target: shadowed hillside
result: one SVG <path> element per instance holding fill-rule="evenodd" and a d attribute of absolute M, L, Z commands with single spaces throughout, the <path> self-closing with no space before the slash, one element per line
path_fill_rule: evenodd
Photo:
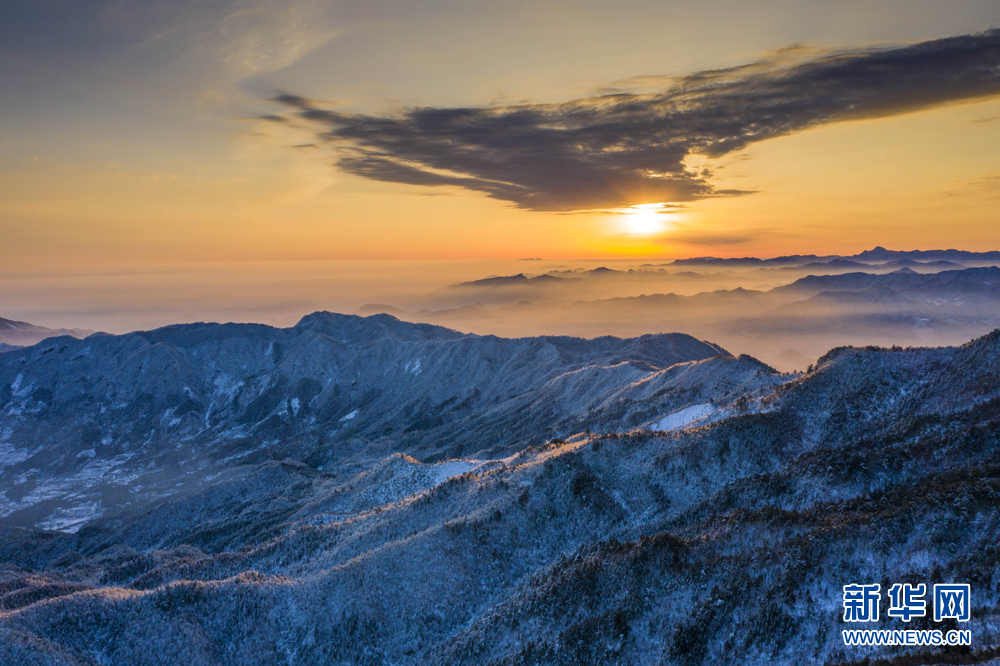
<path fill-rule="evenodd" d="M 832 349 L 807 376 L 784 376 L 748 357 L 719 356 L 668 364 L 683 344 L 708 355 L 719 350 L 685 337 L 644 341 L 487 340 L 380 317 L 364 319 L 316 315 L 292 331 L 185 327 L 96 342 L 129 346 L 138 368 L 161 357 L 189 369 L 179 378 L 198 396 L 190 382 L 218 371 L 223 358 L 252 377 L 275 365 L 264 338 L 322 332 L 331 345 L 306 367 L 321 377 L 320 359 L 376 355 L 411 368 L 387 349 L 422 350 L 421 372 L 437 372 L 433 358 L 454 344 L 473 344 L 516 346 L 507 354 L 550 359 L 544 368 L 478 375 L 467 385 L 501 400 L 485 411 L 501 425 L 474 444 L 455 445 L 446 426 L 436 447 L 425 430 L 347 435 L 308 447 L 299 438 L 226 439 L 224 428 L 195 440 L 198 450 L 227 452 L 183 459 L 178 469 L 203 477 L 175 494 L 142 499 L 75 526 L 75 534 L 9 526 L 2 531 L 0 591 L 0 658 L 10 663 L 373 664 L 543 664 L 866 663 L 871 656 L 901 663 L 986 663 L 1000 644 L 998 544 L 1000 531 L 1000 331 L 955 348 Z M 952 648 L 844 648 L 840 586 L 855 581 L 971 582 L 973 591 L 972 653 Z M 41 384 L 47 354 L 38 348 L 14 353 L 19 376 Z M 185 450 L 181 428 L 174 439 L 150 437 L 137 448 L 151 459 Z M 554 435 L 495 443 L 517 419 L 536 429 L 564 423 Z M 250 352 L 225 342 L 210 358 L 195 354 L 200 344 L 247 335 Z M 32 402 L 17 423 L 52 419 Z M 329 371 L 350 378 L 356 361 L 330 361 Z M 305 363 L 290 342 L 280 368 Z M 50 409 L 73 413 L 65 388 Z M 313 423 L 325 432 L 351 411 Z M 228 402 L 236 419 L 253 400 Z M 324 465 L 293 454 L 321 451 Z M 180 361 L 188 356 L 206 359 L 195 370 Z M 28 398 L 6 398 L 5 414 Z M 537 375 L 539 384 L 515 388 Z M 95 461 L 106 455 L 93 443 Z"/>

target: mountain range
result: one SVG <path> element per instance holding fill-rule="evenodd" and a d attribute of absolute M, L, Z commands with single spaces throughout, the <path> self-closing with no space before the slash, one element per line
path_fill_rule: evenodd
<path fill-rule="evenodd" d="M 50 337 L 61 336 L 70 336 L 80 338 L 85 337 L 94 332 L 80 329 L 53 329 L 24 322 L 0 318 L 0 352 L 13 348 L 31 345 Z"/>
<path fill-rule="evenodd" d="M 449 289 L 466 295 L 465 305 L 444 309 L 409 312 L 395 306 L 371 304 L 360 309 L 361 314 L 385 312 L 410 321 L 424 322 L 481 333 L 514 336 L 542 333 L 591 337 L 602 335 L 627 336 L 659 331 L 682 331 L 717 342 L 735 353 L 748 353 L 784 371 L 801 370 L 834 345 L 951 345 L 1000 327 L 1000 269 L 996 265 L 943 270 L 951 263 L 933 270 L 920 273 L 905 265 L 886 272 L 843 270 L 789 279 L 767 289 L 720 289 L 692 294 L 655 293 L 588 300 L 574 298 L 586 284 L 631 284 L 643 271 L 600 272 L 586 272 L 540 284 L 524 275 L 467 282 Z M 790 359 L 808 359 L 805 364 Z"/>
<path fill-rule="evenodd" d="M 288 330 L 258 325 L 184 325 L 120 336 L 60 337 L 0 355 L 0 466 L 4 497 L 0 529 L 0 662 L 15 664 L 870 664 L 990 663 L 1000 652 L 1000 329 L 961 346 L 938 348 L 834 348 L 804 374 L 781 374 L 763 363 L 682 334 L 586 340 L 564 337 L 505 339 L 401 321 L 383 314 L 364 318 L 316 312 Z M 973 648 L 846 648 L 841 640 L 843 584 L 900 582 L 970 582 Z M 899 620 L 884 618 L 876 627 L 899 628 Z M 937 627 L 927 617 L 906 628 Z"/>
<path fill-rule="evenodd" d="M 337 463 L 356 442 L 393 438 L 394 446 L 425 459 L 465 456 L 503 456 L 585 426 L 600 429 L 600 403 L 611 398 L 593 387 L 595 377 L 604 391 L 619 388 L 628 407 L 615 413 L 639 423 L 652 393 L 670 390 L 672 378 L 663 369 L 726 354 L 723 348 L 680 334 L 586 340 L 565 337 L 513 339 L 467 335 L 436 326 L 405 323 L 383 314 L 367 318 L 316 312 L 289 329 L 237 324 L 183 325 L 119 336 L 99 334 L 80 340 L 65 336 L 0 356 L 0 399 L 4 415 L 0 432 L 0 460 L 5 466 L 0 481 L 0 508 L 7 523 L 28 526 L 73 526 L 126 499 L 141 504 L 204 482 L 206 468 L 293 457 L 321 468 Z M 642 391 L 627 393 L 638 380 L 645 379 Z"/>

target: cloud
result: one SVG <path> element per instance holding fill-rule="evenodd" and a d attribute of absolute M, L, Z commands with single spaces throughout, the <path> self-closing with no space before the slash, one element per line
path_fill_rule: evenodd
<path fill-rule="evenodd" d="M 310 108 L 314 105 L 313 101 L 307 98 L 300 96 L 287 93 L 283 93 L 277 95 L 270 100 L 290 107 L 303 109 Z"/>
<path fill-rule="evenodd" d="M 683 222 L 673 222 L 673 228 L 656 238 L 657 243 L 667 245 L 679 243 L 694 246 L 715 246 L 738 245 L 751 242 L 758 242 L 772 240 L 788 240 L 800 236 L 797 232 L 769 227 L 760 227 L 713 230 L 702 228 L 693 223 Z"/>
<path fill-rule="evenodd" d="M 751 236 L 722 233 L 696 232 L 682 232 L 667 235 L 661 238 L 660 241 L 670 243 L 682 243 L 692 245 L 700 245 L 707 246 L 741 244 L 752 240 Z"/>
<path fill-rule="evenodd" d="M 990 196 L 995 196 L 1000 194 L 1000 172 L 989 173 L 981 174 L 975 177 L 958 181 L 955 181 L 956 189 L 947 193 L 951 194 L 984 194 Z"/>
<path fill-rule="evenodd" d="M 746 192 L 716 188 L 710 171 L 690 168 L 689 156 L 717 157 L 740 150 L 753 143 L 843 121 L 889 117 L 944 104 L 1000 95 L 1000 29 L 982 33 L 941 39 L 898 47 L 829 52 L 797 46 L 771 53 L 759 61 L 731 68 L 704 71 L 681 77 L 642 77 L 615 84 L 602 95 L 561 103 L 455 108 L 419 107 L 384 115 L 350 114 L 319 108 L 309 99 L 287 93 L 274 98 L 314 129 L 318 141 L 334 145 L 342 152 L 337 163 L 341 169 L 366 178 L 428 187 L 450 185 L 482 192 L 526 210 L 571 211 L 615 208 L 649 202 L 684 202 Z M 623 89 L 631 80 L 641 91 Z"/>

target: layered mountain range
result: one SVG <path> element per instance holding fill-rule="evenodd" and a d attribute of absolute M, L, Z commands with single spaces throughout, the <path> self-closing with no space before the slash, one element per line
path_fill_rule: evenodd
<path fill-rule="evenodd" d="M 315 313 L 287 330 L 258 325 L 184 325 L 120 336 L 60 337 L 0 355 L 0 662 L 24 664 L 740 664 L 987 663 L 1000 653 L 1000 330 L 953 348 L 837 348 L 822 356 L 807 373 L 783 374 L 752 358 L 681 333 L 587 340 L 569 337 L 495 338 L 394 319 Z M 842 585 L 857 582 L 970 582 L 973 648 L 845 648 L 842 639 Z M 908 297 L 903 287 L 851 283 L 851 288 L 889 302 Z M 825 300 L 842 290 L 826 283 L 808 287 Z M 927 617 L 905 628 L 938 627 Z M 885 618 L 876 626 L 898 628 L 899 620 Z"/>
<path fill-rule="evenodd" d="M 248 288 L 233 298 L 204 297 L 197 308 L 124 298 L 132 289 L 124 282 L 94 301 L 73 303 L 59 312 L 47 305 L 41 310 L 24 309 L 30 298 L 12 297 L 2 305 L 7 316 L 48 326 L 0 320 L 0 352 L 57 335 L 84 337 L 90 333 L 72 326 L 120 332 L 149 329 L 171 323 L 204 321 L 258 323 L 289 328 L 309 312 L 325 309 L 368 315 L 386 313 L 405 321 L 433 324 L 482 335 L 521 337 L 545 335 L 593 338 L 610 335 L 625 338 L 680 331 L 715 342 L 735 354 L 749 354 L 782 371 L 803 371 L 831 347 L 849 345 L 956 345 L 1000 327 L 999 253 L 952 250 L 898 251 L 879 247 L 849 256 L 792 255 L 772 258 L 727 258 L 703 257 L 655 263 L 630 260 L 554 262 L 541 259 L 401 268 L 391 279 L 377 270 L 360 283 L 347 276 L 320 271 L 303 281 L 285 277 L 282 290 Z M 153 282 L 169 293 L 171 276 L 163 275 Z M 500 273 L 485 277 L 486 265 Z"/>
<path fill-rule="evenodd" d="M 943 261 L 921 263 L 908 259 L 875 266 L 843 259 L 712 275 L 668 273 L 660 267 L 625 271 L 601 270 L 492 278 L 455 285 L 448 294 L 457 307 L 410 312 L 394 306 L 372 304 L 359 310 L 363 314 L 386 312 L 406 320 L 433 323 L 481 333 L 512 335 L 544 333 L 592 336 L 609 334 L 627 336 L 648 332 L 681 330 L 719 343 L 737 353 L 750 353 L 785 371 L 802 370 L 832 346 L 877 344 L 927 345 L 956 344 L 1000 327 L 1000 268 L 993 266 L 965 266 Z M 740 286 L 690 294 L 653 292 L 679 282 L 719 281 L 723 284 L 767 283 L 751 289 Z M 646 293 L 588 300 L 581 297 L 608 289 L 626 291 L 631 288 L 651 289 Z M 728 265 L 707 260 L 694 266 Z"/>
<path fill-rule="evenodd" d="M 16 348 L 35 344 L 47 338 L 64 335 L 81 338 L 93 333 L 92 331 L 77 329 L 53 329 L 20 321 L 16 321 L 0 318 L 0 352 Z"/>

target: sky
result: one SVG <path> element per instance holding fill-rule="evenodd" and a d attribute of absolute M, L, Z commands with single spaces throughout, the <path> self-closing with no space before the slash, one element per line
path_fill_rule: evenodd
<path fill-rule="evenodd" d="M 993 0 L 834 0 L 557 2 L 230 0 L 155 2 L 131 0 L 13 0 L 3 5 L 0 38 L 0 274 L 7 311 L 42 292 L 68 295 L 105 275 L 132 276 L 151 271 L 207 275 L 227 270 L 292 275 L 374 261 L 503 261 L 529 257 L 646 259 L 697 256 L 773 256 L 792 253 L 851 254 L 878 245 L 899 249 L 1000 250 L 1000 4 Z M 199 281 L 179 280 L 173 298 L 197 300 Z"/>

